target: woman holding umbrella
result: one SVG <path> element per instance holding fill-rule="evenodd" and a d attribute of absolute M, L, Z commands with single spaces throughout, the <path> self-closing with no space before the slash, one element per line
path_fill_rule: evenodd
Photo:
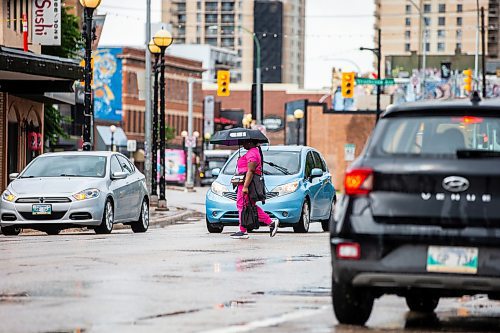
<path fill-rule="evenodd" d="M 217 132 L 210 142 L 217 144 L 230 145 L 242 145 L 247 152 L 237 160 L 237 173 L 240 175 L 245 175 L 243 182 L 237 185 L 237 200 L 236 204 L 239 214 L 239 225 L 240 231 L 231 234 L 231 237 L 237 239 L 248 239 L 248 234 L 246 228 L 242 226 L 241 220 L 243 208 L 247 205 L 257 205 L 250 200 L 249 189 L 252 179 L 256 175 L 261 176 L 263 172 L 263 162 L 262 153 L 260 149 L 259 143 L 269 142 L 263 133 L 257 130 L 251 130 L 240 128 L 233 129 Z M 270 236 L 274 237 L 277 231 L 279 224 L 279 219 L 273 219 L 259 207 L 256 207 L 259 221 L 264 223 L 270 226 Z"/>

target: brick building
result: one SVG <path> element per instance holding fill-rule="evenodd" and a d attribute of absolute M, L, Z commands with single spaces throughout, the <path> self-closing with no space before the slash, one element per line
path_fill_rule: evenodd
<path fill-rule="evenodd" d="M 121 102 L 122 106 L 121 113 L 121 121 L 116 122 L 101 120 L 96 120 L 96 126 L 104 126 L 114 124 L 120 126 L 123 130 L 127 139 L 137 141 L 137 151 L 134 156 L 136 163 L 140 165 L 144 160 L 145 101 L 143 97 L 143 87 L 145 63 L 145 51 L 133 48 L 123 48 L 117 58 L 121 59 L 121 80 L 122 90 Z M 172 56 L 165 56 L 166 67 L 165 72 L 166 79 L 165 96 L 165 124 L 174 130 L 175 138 L 166 144 L 171 148 L 182 148 L 182 140 L 181 133 L 188 128 L 188 77 L 201 78 L 203 70 L 201 62 L 186 59 Z M 193 117 L 194 123 L 193 130 L 202 133 L 203 119 L 203 97 L 200 83 L 195 83 L 193 95 Z"/>
<path fill-rule="evenodd" d="M 286 105 L 291 102 L 298 101 L 303 101 L 314 102 L 325 101 L 330 108 L 330 96 L 328 90 L 322 90 L 314 91 L 299 89 L 298 85 L 276 84 L 265 84 L 263 96 L 263 119 L 270 118 L 279 119 L 282 123 L 282 128 L 275 131 L 267 131 L 267 134 L 272 144 L 285 144 L 286 113 Z M 233 84 L 231 87 L 231 93 L 229 97 L 216 97 L 216 85 L 205 85 L 203 92 L 205 96 L 215 96 L 215 101 L 220 103 L 220 116 L 224 117 L 225 113 L 233 111 L 241 111 L 241 116 L 251 113 L 252 107 L 251 85 L 243 84 Z"/>
<path fill-rule="evenodd" d="M 28 1 L 11 0 L 0 2 L 0 16 L 2 20 L 0 24 L 0 189 L 4 189 L 8 182 L 8 174 L 18 172 L 24 168 L 33 158 L 43 152 L 44 103 L 58 103 L 53 93 L 66 92 L 71 92 L 74 81 L 83 78 L 83 71 L 77 62 L 67 59 L 42 55 L 40 45 L 30 43 L 28 51 L 23 51 L 23 38 L 21 17 L 26 14 L 28 25 L 28 42 L 32 39 L 32 32 L 31 16 L 33 3 Z"/>

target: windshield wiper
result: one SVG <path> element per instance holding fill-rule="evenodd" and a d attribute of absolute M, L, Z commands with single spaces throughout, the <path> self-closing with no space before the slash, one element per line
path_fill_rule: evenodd
<path fill-rule="evenodd" d="M 264 161 L 264 163 L 269 165 L 280 171 L 284 174 L 286 175 L 290 175 L 291 174 L 287 168 L 277 165 L 271 162 Z"/>
<path fill-rule="evenodd" d="M 456 154 L 458 158 L 489 158 L 500 157 L 500 151 L 479 150 L 458 150 L 457 149 Z"/>
<path fill-rule="evenodd" d="M 20 179 L 28 178 L 33 178 L 35 177 L 31 175 L 29 176 L 22 176 L 18 178 L 22 178 Z"/>
<path fill-rule="evenodd" d="M 80 176 L 72 174 L 61 174 L 58 176 L 63 177 L 80 177 Z"/>

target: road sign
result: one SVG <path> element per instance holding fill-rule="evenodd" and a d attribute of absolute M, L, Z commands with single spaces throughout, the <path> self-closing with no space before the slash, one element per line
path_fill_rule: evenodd
<path fill-rule="evenodd" d="M 137 144 L 136 140 L 127 140 L 127 151 L 130 152 L 135 152 L 137 149 Z"/>
<path fill-rule="evenodd" d="M 193 136 L 189 137 L 189 136 L 185 138 L 185 144 L 186 148 L 195 148 L 196 146 L 196 137 Z"/>
<path fill-rule="evenodd" d="M 375 85 L 381 85 L 379 86 L 386 85 L 394 85 L 395 83 L 394 79 L 392 78 L 381 79 L 361 78 L 356 78 L 356 84 L 361 85 L 370 85 L 368 84 Z"/>

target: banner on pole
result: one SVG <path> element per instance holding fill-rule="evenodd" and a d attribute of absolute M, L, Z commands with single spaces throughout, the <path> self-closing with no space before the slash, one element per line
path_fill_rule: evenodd
<path fill-rule="evenodd" d="M 47 45 L 53 45 L 57 46 L 61 45 L 61 0 L 33 0 L 32 27 L 32 41 L 34 44 Z"/>

